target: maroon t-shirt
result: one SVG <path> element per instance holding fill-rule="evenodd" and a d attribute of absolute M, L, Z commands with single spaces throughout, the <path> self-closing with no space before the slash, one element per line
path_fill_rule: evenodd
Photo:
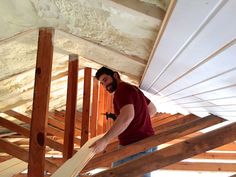
<path fill-rule="evenodd" d="M 150 103 L 150 100 L 136 87 L 127 83 L 123 82 L 121 82 L 118 86 L 117 90 L 115 92 L 113 101 L 115 114 L 119 116 L 120 110 L 123 106 L 124 106 L 128 104 L 133 104 L 134 106 L 135 115 L 134 118 L 126 130 L 119 135 L 118 138 L 120 142 L 121 145 L 127 145 L 133 143 L 150 136 L 154 135 L 154 131 L 152 127 L 147 105 Z"/>

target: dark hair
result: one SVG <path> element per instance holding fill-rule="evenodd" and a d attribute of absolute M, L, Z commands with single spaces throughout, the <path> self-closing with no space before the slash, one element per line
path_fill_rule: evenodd
<path fill-rule="evenodd" d="M 95 76 L 99 81 L 99 79 L 102 74 L 106 74 L 112 76 L 113 78 L 114 73 L 117 73 L 115 72 L 114 71 L 110 69 L 105 67 L 102 67 L 98 70 L 97 71 Z"/>

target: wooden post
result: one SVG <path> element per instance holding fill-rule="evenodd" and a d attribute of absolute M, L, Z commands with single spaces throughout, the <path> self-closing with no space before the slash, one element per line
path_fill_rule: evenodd
<path fill-rule="evenodd" d="M 68 74 L 68 78 L 67 93 L 66 110 L 65 123 L 64 140 L 63 159 L 66 160 L 72 157 L 74 148 L 74 144 L 75 126 L 76 106 L 77 100 L 78 71 L 78 55 L 72 54 L 69 55 Z"/>
<path fill-rule="evenodd" d="M 107 91 L 105 89 L 104 94 L 104 100 L 103 104 L 104 108 L 104 112 L 109 112 L 108 108 L 107 104 L 108 106 L 108 96 L 109 96 Z M 103 121 L 103 132 L 104 134 L 107 130 L 107 124 L 108 120 L 104 118 Z"/>
<path fill-rule="evenodd" d="M 91 82 L 92 72 L 91 68 L 85 68 L 84 71 L 84 86 L 83 103 L 82 121 L 81 139 L 81 146 L 82 146 L 87 142 L 89 134 L 89 130 L 90 106 L 91 87 Z"/>
<path fill-rule="evenodd" d="M 48 110 L 50 90 L 51 80 L 52 63 L 53 57 L 53 43 L 54 29 L 50 28 L 40 28 L 39 31 L 38 46 L 35 76 L 34 94 L 33 101 L 33 105 L 30 136 L 29 162 L 28 167 L 28 177 L 44 177 L 45 148 L 45 138 L 46 138 Z"/>
<path fill-rule="evenodd" d="M 104 103 L 103 105 L 104 101 L 104 93 L 105 91 L 101 83 L 100 82 L 99 91 L 99 98 L 98 113 L 98 120 L 97 131 L 97 135 L 99 135 L 103 133 L 103 123 L 104 115 L 100 115 L 103 113 L 104 113 Z"/>
<path fill-rule="evenodd" d="M 92 113 L 90 123 L 90 128 L 91 138 L 96 136 L 97 123 L 98 111 L 98 81 L 94 76 L 93 81 L 93 91 L 92 106 Z"/>

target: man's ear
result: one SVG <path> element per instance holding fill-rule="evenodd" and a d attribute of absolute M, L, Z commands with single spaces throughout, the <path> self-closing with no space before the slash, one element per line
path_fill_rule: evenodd
<path fill-rule="evenodd" d="M 116 72 L 114 72 L 113 77 L 116 79 L 120 79 L 118 73 Z"/>

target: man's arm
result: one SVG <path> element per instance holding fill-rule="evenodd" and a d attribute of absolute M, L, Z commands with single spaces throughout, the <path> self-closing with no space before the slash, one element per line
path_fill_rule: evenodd
<path fill-rule="evenodd" d="M 134 117 L 134 108 L 133 104 L 127 104 L 120 109 L 120 113 L 117 118 L 110 130 L 100 139 L 90 146 L 90 148 L 94 148 L 95 152 L 97 153 L 101 152 L 105 149 L 107 145 L 111 140 L 119 135 L 125 130 L 126 130 L 129 125 L 133 119 Z"/>
<path fill-rule="evenodd" d="M 157 111 L 155 106 L 151 101 L 148 105 L 148 109 L 150 117 L 153 117 L 156 113 Z"/>

